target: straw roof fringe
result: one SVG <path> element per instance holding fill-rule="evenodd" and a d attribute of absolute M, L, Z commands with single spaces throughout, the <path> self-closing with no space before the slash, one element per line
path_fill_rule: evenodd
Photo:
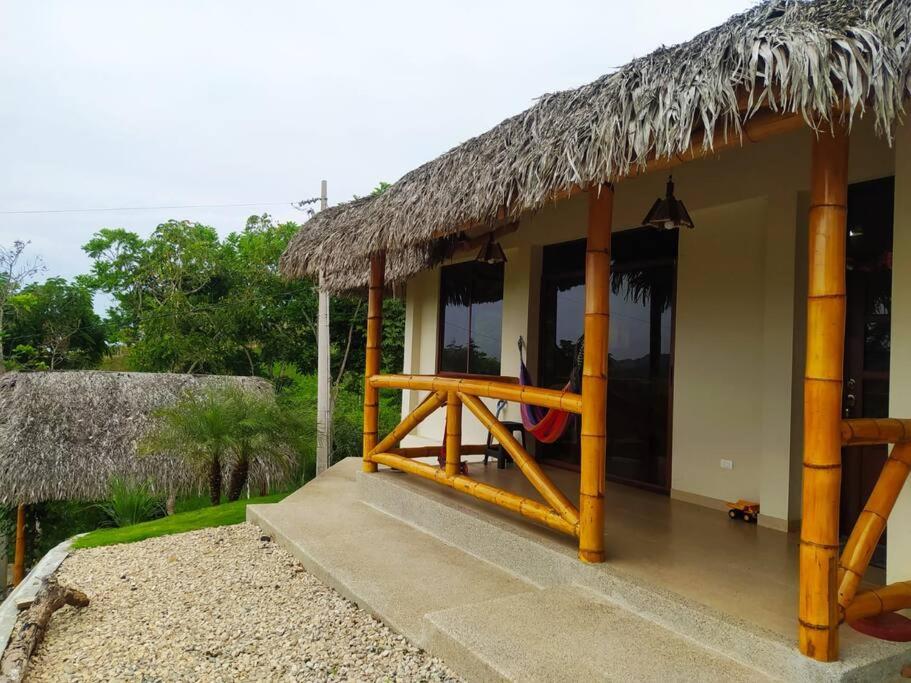
<path fill-rule="evenodd" d="M 581 88 L 543 95 L 534 106 L 405 175 L 381 195 L 357 200 L 322 211 L 305 224 L 282 257 L 281 268 L 286 277 L 314 276 L 322 269 L 328 288 L 338 291 L 364 285 L 370 253 L 387 250 L 387 281 L 395 282 L 433 264 L 442 252 L 433 244 L 439 237 L 456 234 L 469 224 L 496 224 L 542 207 L 559 192 L 614 180 L 644 166 L 651 157 L 672 157 L 688 150 L 693 134 L 705 129 L 704 147 L 709 150 L 714 132 L 738 137 L 743 123 L 761 108 L 802 115 L 812 126 L 828 119 L 834 107 L 849 124 L 855 115 L 874 116 L 877 131 L 889 140 L 911 89 L 909 34 L 911 0 L 769 0 L 680 45 L 661 48 Z"/>
<path fill-rule="evenodd" d="M 177 458 L 164 455 L 137 457 L 137 445 L 148 429 L 152 410 L 177 400 L 184 392 L 230 383 L 249 391 L 272 393 L 271 384 L 260 378 L 90 371 L 9 373 L 0 376 L 0 504 L 30 503 L 53 500 L 98 500 L 106 498 L 111 478 L 118 476 L 137 481 L 150 481 L 158 492 L 201 490 L 206 478 Z M 251 484 L 280 474 L 255 462 L 251 468 Z"/>

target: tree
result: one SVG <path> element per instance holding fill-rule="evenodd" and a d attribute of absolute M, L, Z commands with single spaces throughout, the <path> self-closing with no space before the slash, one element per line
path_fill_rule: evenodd
<path fill-rule="evenodd" d="M 146 454 L 166 453 L 182 458 L 191 466 L 208 472 L 210 498 L 214 506 L 220 502 L 222 490 L 222 472 L 224 467 L 230 467 L 227 495 L 229 501 L 237 500 L 247 483 L 253 459 L 290 466 L 294 459 L 291 454 L 295 444 L 294 432 L 298 429 L 297 417 L 275 402 L 273 395 L 253 392 L 234 386 L 225 386 L 185 395 L 173 404 L 155 411 L 153 428 L 141 444 L 140 452 Z"/>
<path fill-rule="evenodd" d="M 96 366 L 107 350 L 106 331 L 103 323 L 93 309 L 92 293 L 84 285 L 68 282 L 62 278 L 50 278 L 44 282 L 26 285 L 15 298 L 8 324 L 9 337 L 13 347 L 9 355 L 15 367 L 34 369 L 76 369 Z"/>
<path fill-rule="evenodd" d="M 80 284 L 112 295 L 117 305 L 107 313 L 112 336 L 126 348 L 128 366 L 138 370 L 226 374 L 267 375 L 276 365 L 291 364 L 308 374 L 316 371 L 316 342 L 317 290 L 310 280 L 287 280 L 279 273 L 279 258 L 300 226 L 294 223 L 276 223 L 267 215 L 249 217 L 244 229 L 221 240 L 211 227 L 183 221 L 173 221 L 160 225 L 147 240 L 122 229 L 102 229 L 83 248 L 93 261 L 90 274 L 80 279 Z M 331 365 L 337 391 L 345 374 L 363 372 L 366 323 L 363 300 L 356 297 L 339 296 L 331 298 Z M 403 358 L 404 306 L 400 300 L 387 298 L 384 305 L 383 371 L 401 370 Z"/>
<path fill-rule="evenodd" d="M 160 225 L 146 241 L 125 230 L 102 230 L 84 248 L 94 262 L 91 273 L 83 279 L 89 287 L 112 294 L 117 304 L 108 317 L 119 327 L 119 339 L 130 347 L 130 364 L 138 370 L 230 374 L 258 374 L 276 360 L 290 360 L 304 368 L 315 364 L 311 321 L 316 299 L 311 283 L 303 281 L 288 282 L 278 272 L 278 259 L 298 227 L 295 223 L 273 224 L 269 216 L 252 217 L 243 231 L 220 240 L 213 228 L 194 223 L 174 221 Z"/>
<path fill-rule="evenodd" d="M 280 406 L 271 395 L 266 396 L 230 387 L 221 396 L 229 405 L 234 416 L 231 451 L 232 457 L 227 496 L 228 501 L 237 501 L 247 483 L 252 460 L 282 462 L 287 466 L 295 459 L 291 457 L 295 439 L 292 435 L 302 427 L 296 415 Z"/>
<path fill-rule="evenodd" d="M 216 390 L 200 392 L 189 392 L 174 403 L 153 412 L 153 428 L 140 444 L 140 454 L 157 454 L 164 453 L 181 458 L 189 465 L 207 473 L 210 499 L 212 506 L 220 503 L 222 488 L 222 466 L 231 446 L 234 435 L 234 413 L 231 407 Z"/>
<path fill-rule="evenodd" d="M 243 231 L 229 235 L 225 240 L 225 252 L 232 283 L 224 303 L 231 313 L 235 343 L 243 354 L 244 368 L 237 367 L 238 374 L 258 374 L 278 361 L 292 361 L 299 367 L 316 368 L 315 352 L 317 293 L 313 284 L 305 280 L 289 281 L 281 276 L 278 266 L 280 257 L 300 226 L 291 222 L 275 224 L 268 215 L 250 217 Z"/>
<path fill-rule="evenodd" d="M 0 373 L 5 367 L 5 322 L 14 299 L 23 283 L 44 269 L 40 259 L 25 260 L 22 255 L 30 242 L 16 240 L 11 247 L 0 246 Z"/>

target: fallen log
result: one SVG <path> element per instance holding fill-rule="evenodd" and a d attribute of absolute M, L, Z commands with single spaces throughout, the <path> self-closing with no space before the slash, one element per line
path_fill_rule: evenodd
<path fill-rule="evenodd" d="M 53 613 L 64 606 L 69 605 L 79 608 L 88 606 L 90 600 L 83 592 L 61 585 L 53 578 L 49 578 L 43 584 L 30 607 L 22 614 L 0 663 L 0 683 L 18 683 L 24 679 L 30 658 L 43 640 Z"/>

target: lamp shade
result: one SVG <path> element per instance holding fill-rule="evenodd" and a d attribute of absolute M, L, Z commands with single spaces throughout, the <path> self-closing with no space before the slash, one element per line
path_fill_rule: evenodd
<path fill-rule="evenodd" d="M 694 224 L 684 204 L 674 196 L 674 184 L 671 176 L 667 183 L 665 197 L 657 199 L 648 212 L 643 222 L 644 225 L 665 229 L 673 229 L 682 227 L 693 228 Z"/>
<path fill-rule="evenodd" d="M 506 263 L 507 259 L 503 250 L 499 243 L 494 238 L 492 234 L 482 247 L 476 258 L 477 261 L 492 264 Z"/>

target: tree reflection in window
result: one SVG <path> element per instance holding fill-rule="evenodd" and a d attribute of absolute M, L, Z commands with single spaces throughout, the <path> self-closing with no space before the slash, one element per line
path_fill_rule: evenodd
<path fill-rule="evenodd" d="M 469 262 L 443 267 L 441 275 L 441 309 L 439 355 L 439 371 L 499 375 L 501 367 L 503 280 L 504 264 L 489 264 L 477 262 Z"/>

